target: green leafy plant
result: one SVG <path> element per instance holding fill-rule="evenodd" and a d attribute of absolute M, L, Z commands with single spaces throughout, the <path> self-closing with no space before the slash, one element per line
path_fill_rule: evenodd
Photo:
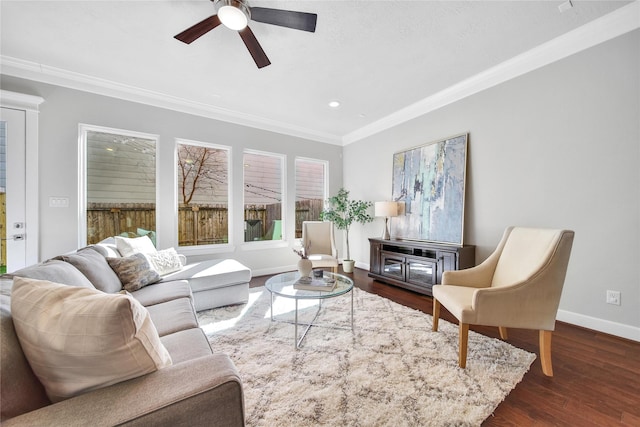
<path fill-rule="evenodd" d="M 324 210 L 320 215 L 321 220 L 331 221 L 339 230 L 345 230 L 346 246 L 346 260 L 351 260 L 350 256 L 349 239 L 349 233 L 350 227 L 354 222 L 364 224 L 373 221 L 374 218 L 367 211 L 372 205 L 371 201 L 349 200 L 349 192 L 342 187 L 336 195 L 328 199 Z"/>

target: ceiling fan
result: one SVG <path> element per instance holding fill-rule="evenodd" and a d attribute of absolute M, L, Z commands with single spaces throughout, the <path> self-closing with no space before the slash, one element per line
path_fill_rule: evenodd
<path fill-rule="evenodd" d="M 214 4 L 217 14 L 211 16 L 178 34 L 174 38 L 185 43 L 189 44 L 221 24 L 233 30 L 237 30 L 259 69 L 270 65 L 270 61 L 248 25 L 249 20 L 310 32 L 315 32 L 317 14 L 260 7 L 250 7 L 247 0 L 211 0 Z"/>

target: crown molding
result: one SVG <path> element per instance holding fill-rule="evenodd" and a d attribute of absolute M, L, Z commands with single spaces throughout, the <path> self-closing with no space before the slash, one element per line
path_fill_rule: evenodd
<path fill-rule="evenodd" d="M 338 135 L 319 132 L 314 130 L 222 108 L 136 87 L 67 70 L 3 55 L 0 57 L 1 73 L 5 75 L 22 78 L 116 98 L 227 122 L 330 144 L 342 145 L 342 138 Z"/>
<path fill-rule="evenodd" d="M 343 137 L 343 145 L 347 145 L 383 131 L 433 111 L 527 73 L 632 31 L 640 28 L 640 0 L 631 3 L 552 40 L 484 71 L 370 124 L 348 134 Z"/>
<path fill-rule="evenodd" d="M 36 96 L 23 94 L 4 90 L 0 90 L 0 104 L 4 107 L 28 111 L 38 112 L 39 106 L 44 102 L 43 98 Z"/>

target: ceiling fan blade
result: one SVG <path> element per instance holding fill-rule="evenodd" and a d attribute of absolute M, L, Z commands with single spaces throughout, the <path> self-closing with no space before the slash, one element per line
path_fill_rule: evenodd
<path fill-rule="evenodd" d="M 295 29 L 311 32 L 315 32 L 317 18 L 317 14 L 310 13 L 276 9 L 257 7 L 250 7 L 251 19 L 255 21 Z"/>
<path fill-rule="evenodd" d="M 245 27 L 243 30 L 238 31 L 244 43 L 249 51 L 255 62 L 258 68 L 262 68 L 271 64 L 269 60 L 261 46 L 257 40 L 254 34 L 249 27 Z"/>
<path fill-rule="evenodd" d="M 203 35 L 217 27 L 221 22 L 216 14 L 196 24 L 175 36 L 173 37 L 187 44 L 191 43 Z"/>

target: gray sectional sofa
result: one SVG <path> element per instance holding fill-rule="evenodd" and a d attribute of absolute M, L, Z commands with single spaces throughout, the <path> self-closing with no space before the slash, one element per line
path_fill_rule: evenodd
<path fill-rule="evenodd" d="M 113 255 L 110 243 L 83 249 L 4 276 L 0 281 L 2 288 L 0 299 L 1 329 L 1 407 L 2 426 L 26 425 L 79 426 L 143 425 L 244 426 L 244 406 L 242 384 L 234 365 L 226 354 L 214 354 L 204 333 L 198 326 L 194 296 L 201 292 L 201 303 L 206 307 L 246 301 L 243 291 L 250 278 L 250 271 L 233 263 L 220 267 L 221 261 L 185 268 L 131 293 L 123 293 L 104 255 Z M 46 381 L 36 374 L 41 368 L 29 362 L 22 332 L 25 323 L 24 300 L 20 302 L 21 318 L 16 318 L 18 303 L 18 286 L 23 295 L 27 283 L 60 288 L 75 287 L 70 292 L 96 297 L 108 294 L 134 306 L 142 305 L 144 313 L 151 319 L 163 348 L 170 356 L 170 365 L 130 379 L 99 387 L 62 399 L 52 397 Z M 226 282 L 227 286 L 212 287 L 211 282 L 221 278 L 202 272 L 215 273 L 216 266 L 229 273 L 217 282 Z M 11 290 L 15 281 L 14 299 L 12 307 Z M 34 319 L 40 315 L 34 307 Z M 86 320 L 78 319 L 78 325 Z"/>

